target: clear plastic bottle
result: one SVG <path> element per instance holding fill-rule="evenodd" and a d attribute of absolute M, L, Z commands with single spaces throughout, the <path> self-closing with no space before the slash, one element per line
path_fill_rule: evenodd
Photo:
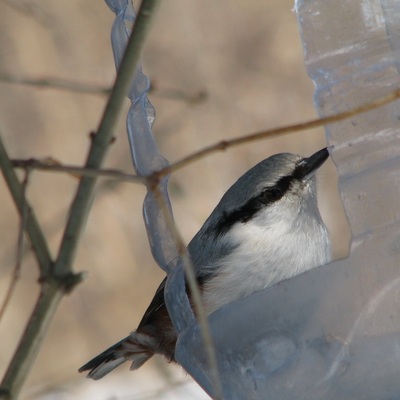
<path fill-rule="evenodd" d="M 353 239 L 349 258 L 314 270 L 229 305 L 212 314 L 208 320 L 214 335 L 225 399 L 234 400 L 268 399 L 381 400 L 400 397 L 400 224 L 400 139 L 400 118 L 399 101 L 327 127 L 328 143 L 334 146 L 332 155 L 338 168 L 340 188 Z M 320 116 L 334 114 L 378 98 L 399 87 L 400 37 L 400 3 L 396 0 L 298 0 L 296 6 L 303 42 L 307 69 L 316 86 L 315 102 Z M 170 271 L 166 291 L 166 299 L 174 324 L 180 333 L 175 357 L 207 392 L 212 394 L 213 390 L 203 343 L 185 294 L 182 265 Z M 118 16 L 113 35 L 116 49 L 125 46 L 127 36 L 124 25 L 129 1 L 107 0 L 108 4 L 116 11 Z M 160 235 L 164 240 L 152 240 L 153 251 L 161 266 L 171 257 L 166 236 Z M 146 206 L 149 228 L 158 224 L 157 209 L 151 201 Z M 142 144 L 146 149 L 151 148 L 149 159 L 154 160 L 155 148 L 149 132 Z M 135 122 L 141 116 L 148 119 L 140 107 L 131 109 L 130 116 L 135 112 Z M 147 160 L 134 156 L 135 163 L 147 168 Z M 132 138 L 136 133 L 132 130 L 131 117 L 128 121 L 128 129 Z M 140 105 L 149 106 L 144 99 Z M 157 156 L 160 164 L 166 161 Z"/>
<path fill-rule="evenodd" d="M 316 85 L 315 101 L 318 112 L 322 115 L 334 114 L 374 100 L 398 88 L 400 81 L 399 69 L 400 61 L 400 3 L 395 0 L 363 0 L 353 1 L 339 0 L 328 2 L 300 0 L 297 5 L 299 20 L 302 33 L 307 70 Z M 380 164 L 398 158 L 400 151 L 399 135 L 395 133 L 399 126 L 399 101 L 370 112 L 358 115 L 348 120 L 331 125 L 328 130 L 328 142 L 334 146 L 333 157 L 338 168 L 342 195 L 354 238 L 364 234 L 375 227 L 392 224 L 399 211 L 398 202 L 398 179 L 390 179 Z M 382 177 L 376 181 L 377 174 Z"/>
<path fill-rule="evenodd" d="M 352 232 L 351 252 L 348 258 L 316 269 L 224 307 L 208 318 L 215 338 L 225 399 L 342 399 L 382 400 L 400 397 L 400 213 L 400 106 L 398 101 L 370 112 L 358 115 L 327 127 L 328 143 L 334 146 L 332 155 L 338 169 L 340 190 Z M 298 0 L 296 6 L 302 37 L 307 69 L 316 86 L 315 102 L 320 116 L 334 114 L 374 100 L 400 87 L 400 2 L 396 0 Z M 208 392 L 212 393 L 203 346 L 197 326 L 192 325 L 181 333 L 177 347 L 176 357 L 186 369 Z"/>

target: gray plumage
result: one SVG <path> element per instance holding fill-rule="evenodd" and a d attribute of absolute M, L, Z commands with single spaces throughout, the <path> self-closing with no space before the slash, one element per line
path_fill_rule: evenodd
<path fill-rule="evenodd" d="M 329 156 L 328 149 L 323 149 L 307 158 L 288 153 L 274 155 L 261 162 L 247 172 L 232 185 L 187 247 L 197 274 L 205 309 L 208 314 L 230 302 L 250 294 L 330 261 L 331 255 L 329 236 L 318 209 L 316 193 L 315 172 Z M 161 284 L 136 331 L 80 368 L 80 372 L 89 370 L 89 377 L 99 379 L 125 361 L 132 361 L 131 369 L 137 369 L 155 353 L 163 354 L 169 361 L 174 361 L 174 353 L 176 338 L 164 301 L 164 280 Z"/>

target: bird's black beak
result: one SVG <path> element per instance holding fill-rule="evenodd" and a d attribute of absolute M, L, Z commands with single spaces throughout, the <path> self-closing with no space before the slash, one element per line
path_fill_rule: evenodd
<path fill-rule="evenodd" d="M 307 181 L 322 164 L 326 161 L 329 156 L 328 148 L 323 148 L 309 157 L 301 160 L 296 169 L 298 168 L 299 177 L 304 181 Z"/>

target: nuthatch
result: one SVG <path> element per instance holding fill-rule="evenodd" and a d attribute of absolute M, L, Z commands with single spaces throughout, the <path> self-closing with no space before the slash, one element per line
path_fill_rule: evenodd
<path fill-rule="evenodd" d="M 329 235 L 320 215 L 317 203 L 315 173 L 329 156 L 328 148 L 324 148 L 307 158 L 288 153 L 276 154 L 262 161 L 239 178 L 224 195 L 219 203 L 187 247 L 196 273 L 205 311 L 209 314 L 226 304 L 330 261 L 331 255 Z M 174 353 L 177 338 L 164 301 L 165 278 L 157 290 L 136 331 L 109 348 L 80 368 L 79 372 L 89 370 L 89 377 L 98 380 L 124 362 L 130 360 L 132 370 L 138 369 L 156 353 L 164 355 L 169 361 L 174 361 Z"/>

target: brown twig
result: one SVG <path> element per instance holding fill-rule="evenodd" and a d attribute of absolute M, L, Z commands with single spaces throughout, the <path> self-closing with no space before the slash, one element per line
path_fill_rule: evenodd
<path fill-rule="evenodd" d="M 35 169 L 53 172 L 61 172 L 69 174 L 75 178 L 80 177 L 102 177 L 135 183 L 146 183 L 146 178 L 114 169 L 97 169 L 81 167 L 70 165 L 66 165 L 59 162 L 55 162 L 52 158 L 49 163 L 49 159 L 41 160 L 31 158 L 29 159 L 15 159 L 11 160 L 13 166 L 17 168 L 31 169 Z"/>
<path fill-rule="evenodd" d="M 22 191 L 23 201 L 21 214 L 19 232 L 18 230 L 17 248 L 16 261 L 13 270 L 10 283 L 5 295 L 3 302 L 0 308 L 0 320 L 1 320 L 6 310 L 14 292 L 15 288 L 20 276 L 22 262 L 24 250 L 24 233 L 26 229 L 26 226 L 28 209 L 26 201 L 26 189 L 28 184 L 29 178 L 29 170 L 25 170 L 25 175 L 24 179 L 22 183 Z"/>
<path fill-rule="evenodd" d="M 400 98 L 400 89 L 398 89 L 388 95 L 380 98 L 373 102 L 359 106 L 347 111 L 334 115 L 322 118 L 312 120 L 297 124 L 284 126 L 251 134 L 245 135 L 235 139 L 221 141 L 213 145 L 204 148 L 164 168 L 157 173 L 160 177 L 171 173 L 210 154 L 243 144 L 281 135 L 310 129 L 326 125 L 335 122 L 347 119 L 357 114 L 366 112 L 383 106 L 399 98 Z"/>
<path fill-rule="evenodd" d="M 201 293 L 197 280 L 195 270 L 188 252 L 183 240 L 174 222 L 173 217 L 165 202 L 161 191 L 158 185 L 153 185 L 151 188 L 158 205 L 163 214 L 166 223 L 173 236 L 178 253 L 185 268 L 186 279 L 189 286 L 192 299 L 196 309 L 196 316 L 200 327 L 200 331 L 204 342 L 204 346 L 208 363 L 212 385 L 214 392 L 212 397 L 216 400 L 223 400 L 223 395 L 222 384 L 220 379 L 214 342 L 211 333 L 207 318 L 207 315 L 203 305 Z"/>
<path fill-rule="evenodd" d="M 101 96 L 109 95 L 111 91 L 111 88 L 102 87 L 94 85 L 89 85 L 85 83 L 78 82 L 74 82 L 69 80 L 58 78 L 40 78 L 36 79 L 30 78 L 20 78 L 9 74 L 1 73 L 0 76 L 0 81 L 4 83 L 23 85 L 27 85 L 36 87 L 40 87 L 46 89 L 56 89 L 75 92 L 84 94 L 103 95 Z"/>
<path fill-rule="evenodd" d="M 36 159 L 20 160 L 11 160 L 14 167 L 37 169 L 58 172 L 65 172 L 74 175 L 92 177 L 106 177 L 118 180 L 136 183 L 145 183 L 147 184 L 153 180 L 169 174 L 218 151 L 224 151 L 235 146 L 285 134 L 295 132 L 311 129 L 349 118 L 357 114 L 369 111 L 387 104 L 399 98 L 400 98 L 400 88 L 390 94 L 375 101 L 335 115 L 291 125 L 271 129 L 246 135 L 230 140 L 224 140 L 204 148 L 191 154 L 148 176 L 138 176 L 117 170 L 109 169 L 96 169 L 69 165 L 50 163 Z"/>
<path fill-rule="evenodd" d="M 48 276 L 53 264 L 53 261 L 44 235 L 36 218 L 35 214 L 23 194 L 23 188 L 15 172 L 1 137 L 1 131 L 0 134 L 0 167 L 8 188 L 12 196 L 14 202 L 21 216 L 23 212 L 23 206 L 27 207 L 27 211 L 25 227 L 35 256 L 39 265 L 42 277 Z"/>
<path fill-rule="evenodd" d="M 96 179 L 92 177 L 82 177 L 75 197 L 69 211 L 69 216 L 57 259 L 51 269 L 51 275 L 42 281 L 41 292 L 24 332 L 2 382 L 0 389 L 0 398 L 16 398 L 30 370 L 38 352 L 43 339 L 59 303 L 66 291 L 71 290 L 79 281 L 81 275 L 72 273 L 72 265 L 80 238 L 92 203 Z M 137 18 L 120 67 L 117 78 L 110 96 L 96 135 L 93 140 L 85 166 L 86 168 L 96 170 L 103 162 L 121 113 L 121 109 L 135 72 L 146 35 L 155 10 L 161 0 L 143 0 L 140 7 Z"/>

